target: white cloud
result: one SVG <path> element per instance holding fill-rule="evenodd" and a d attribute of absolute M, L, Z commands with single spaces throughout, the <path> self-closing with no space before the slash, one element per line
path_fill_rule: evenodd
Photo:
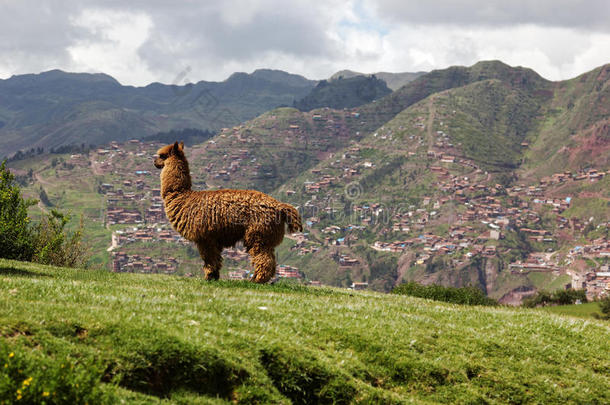
<path fill-rule="evenodd" d="M 509 64 L 530 67 L 549 79 L 558 80 L 572 77 L 610 61 L 610 25 L 607 21 L 610 1 L 600 0 L 487 1 L 484 5 L 474 0 L 432 0 L 425 2 L 390 0 L 331 0 L 321 1 L 299 0 L 288 2 L 281 0 L 229 0 L 222 2 L 135 0 L 128 3 L 114 1 L 84 0 L 70 4 L 59 0 L 50 0 L 49 6 L 41 7 L 32 0 L 3 2 L 3 12 L 0 16 L 0 34 L 4 40 L 0 44 L 0 77 L 57 68 L 75 71 L 106 72 L 125 84 L 144 85 L 153 81 L 172 83 L 189 66 L 188 80 L 223 80 L 235 71 L 251 71 L 257 68 L 274 68 L 301 74 L 314 79 L 326 78 L 336 71 L 346 68 L 365 72 L 430 70 L 456 65 L 471 65 L 480 60 L 499 59 Z"/>
<path fill-rule="evenodd" d="M 98 72 L 106 73 L 127 83 L 146 84 L 154 80 L 155 76 L 148 68 L 147 64 L 139 55 L 137 51 L 146 41 L 149 37 L 153 24 L 149 16 L 143 13 L 121 12 L 100 9 L 84 10 L 76 17 L 71 18 L 71 23 L 75 26 L 88 30 L 92 36 L 86 39 L 79 40 L 73 45 L 69 46 L 67 50 L 72 60 L 71 67 L 75 71 Z"/>
<path fill-rule="evenodd" d="M 484 27 L 464 28 L 453 26 L 435 25 L 397 26 L 382 38 L 382 47 L 383 51 L 378 60 L 364 64 L 366 73 L 382 70 L 399 71 L 431 70 L 454 65 L 471 65 L 481 60 L 501 60 L 508 64 L 529 67 L 550 80 L 560 80 L 567 79 L 609 62 L 610 48 L 610 34 L 600 33 L 593 33 L 571 28 L 555 28 L 530 25 L 521 25 L 512 27 L 490 28 Z M 361 40 L 344 45 L 356 49 L 361 46 Z M 357 67 L 359 61 L 355 59 L 350 61 Z"/>

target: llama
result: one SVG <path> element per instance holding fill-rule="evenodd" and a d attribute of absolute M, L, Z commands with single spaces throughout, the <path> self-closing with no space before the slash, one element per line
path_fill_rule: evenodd
<path fill-rule="evenodd" d="M 161 169 L 161 193 L 164 203 L 166 215 L 175 230 L 186 239 L 195 243 L 204 262 L 203 271 L 207 280 L 218 280 L 222 263 L 221 253 L 224 248 L 234 246 L 238 241 L 242 241 L 255 269 L 251 282 L 263 283 L 269 281 L 275 274 L 276 263 L 274 249 L 282 242 L 287 224 L 290 234 L 303 230 L 299 213 L 293 206 L 279 201 L 264 193 L 253 190 L 238 190 L 228 189 L 209 191 L 195 191 L 191 189 L 191 178 L 188 162 L 184 153 L 184 144 L 176 142 L 159 149 L 154 162 L 155 167 Z"/>

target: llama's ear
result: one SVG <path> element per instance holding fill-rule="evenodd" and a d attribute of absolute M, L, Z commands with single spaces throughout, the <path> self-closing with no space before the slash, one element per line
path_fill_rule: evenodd
<path fill-rule="evenodd" d="M 176 141 L 173 146 L 172 149 L 172 154 L 174 155 L 178 155 L 181 151 L 181 150 L 177 141 Z"/>
<path fill-rule="evenodd" d="M 184 151 L 184 143 L 182 140 L 179 144 L 179 147 L 180 151 Z"/>

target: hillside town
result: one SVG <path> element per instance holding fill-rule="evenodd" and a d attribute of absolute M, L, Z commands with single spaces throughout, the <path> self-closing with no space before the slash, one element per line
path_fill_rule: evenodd
<path fill-rule="evenodd" d="M 305 233 L 290 236 L 289 254 L 285 262 L 278 262 L 277 277 L 318 285 L 322 284 L 294 263 L 327 256 L 338 274 L 349 274 L 343 286 L 361 289 L 370 285 L 367 277 L 371 264 L 356 247 L 363 246 L 377 253 L 405 257 L 412 270 L 431 268 L 440 259 L 448 269 L 464 269 L 481 258 L 496 261 L 519 280 L 536 272 L 561 281 L 562 288 L 584 288 L 589 298 L 598 298 L 609 293 L 608 262 L 610 247 L 606 231 L 590 239 L 584 238 L 585 234 L 595 234 L 591 220 L 579 215 L 568 215 L 579 192 L 562 192 L 605 180 L 610 171 L 588 168 L 577 171 L 561 171 L 531 182 L 513 181 L 506 187 L 482 166 L 462 153 L 458 146 L 453 144 L 448 129 L 423 114 L 395 125 L 383 126 L 366 138 L 356 141 L 353 135 L 365 124 L 366 116 L 355 110 L 320 109 L 286 118 L 279 113 L 266 114 L 249 123 L 222 129 L 217 137 L 188 151 L 195 188 L 204 189 L 228 187 L 261 188 L 280 186 L 277 197 L 297 205 L 306 226 Z M 114 142 L 83 154 L 72 154 L 62 165 L 63 169 L 88 168 L 100 179 L 96 190 L 103 200 L 103 225 L 111 232 L 110 265 L 113 271 L 176 274 L 199 274 L 201 262 L 189 243 L 173 230 L 166 220 L 159 188 L 158 174 L 150 162 L 160 143 L 135 140 Z M 270 150 L 298 160 L 298 152 L 309 156 L 311 167 L 295 179 L 286 178 L 270 161 L 264 150 Z M 251 273 L 248 257 L 242 247 L 224 251 L 228 279 L 248 279 Z M 367 191 L 376 189 L 376 176 L 392 176 L 402 172 L 405 188 L 394 187 L 389 195 L 372 195 Z M 159 252 L 147 252 L 152 243 L 178 247 L 178 256 L 158 257 Z M 417 181 L 423 174 L 427 184 L 411 195 L 406 185 Z M 596 221 L 596 228 L 603 231 L 609 224 Z M 188 249 L 192 257 L 186 261 Z"/>

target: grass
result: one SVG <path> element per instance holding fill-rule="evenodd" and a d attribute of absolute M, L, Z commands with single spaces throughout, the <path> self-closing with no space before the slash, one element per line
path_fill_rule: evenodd
<path fill-rule="evenodd" d="M 541 310 L 546 312 L 555 314 L 566 315 L 582 318 L 593 319 L 595 314 L 601 314 L 598 302 L 590 302 L 583 304 L 568 305 L 558 306 L 549 306 L 541 308 Z"/>
<path fill-rule="evenodd" d="M 607 403 L 610 399 L 610 352 L 606 343 L 610 335 L 609 323 L 546 314 L 538 310 L 466 307 L 401 296 L 281 284 L 260 286 L 244 282 L 215 282 L 166 276 L 127 274 L 65 269 L 0 259 L 0 402 L 16 401 L 57 403 L 64 402 L 114 403 L 123 400 L 130 403 L 456 403 L 474 402 L 485 403 Z"/>

